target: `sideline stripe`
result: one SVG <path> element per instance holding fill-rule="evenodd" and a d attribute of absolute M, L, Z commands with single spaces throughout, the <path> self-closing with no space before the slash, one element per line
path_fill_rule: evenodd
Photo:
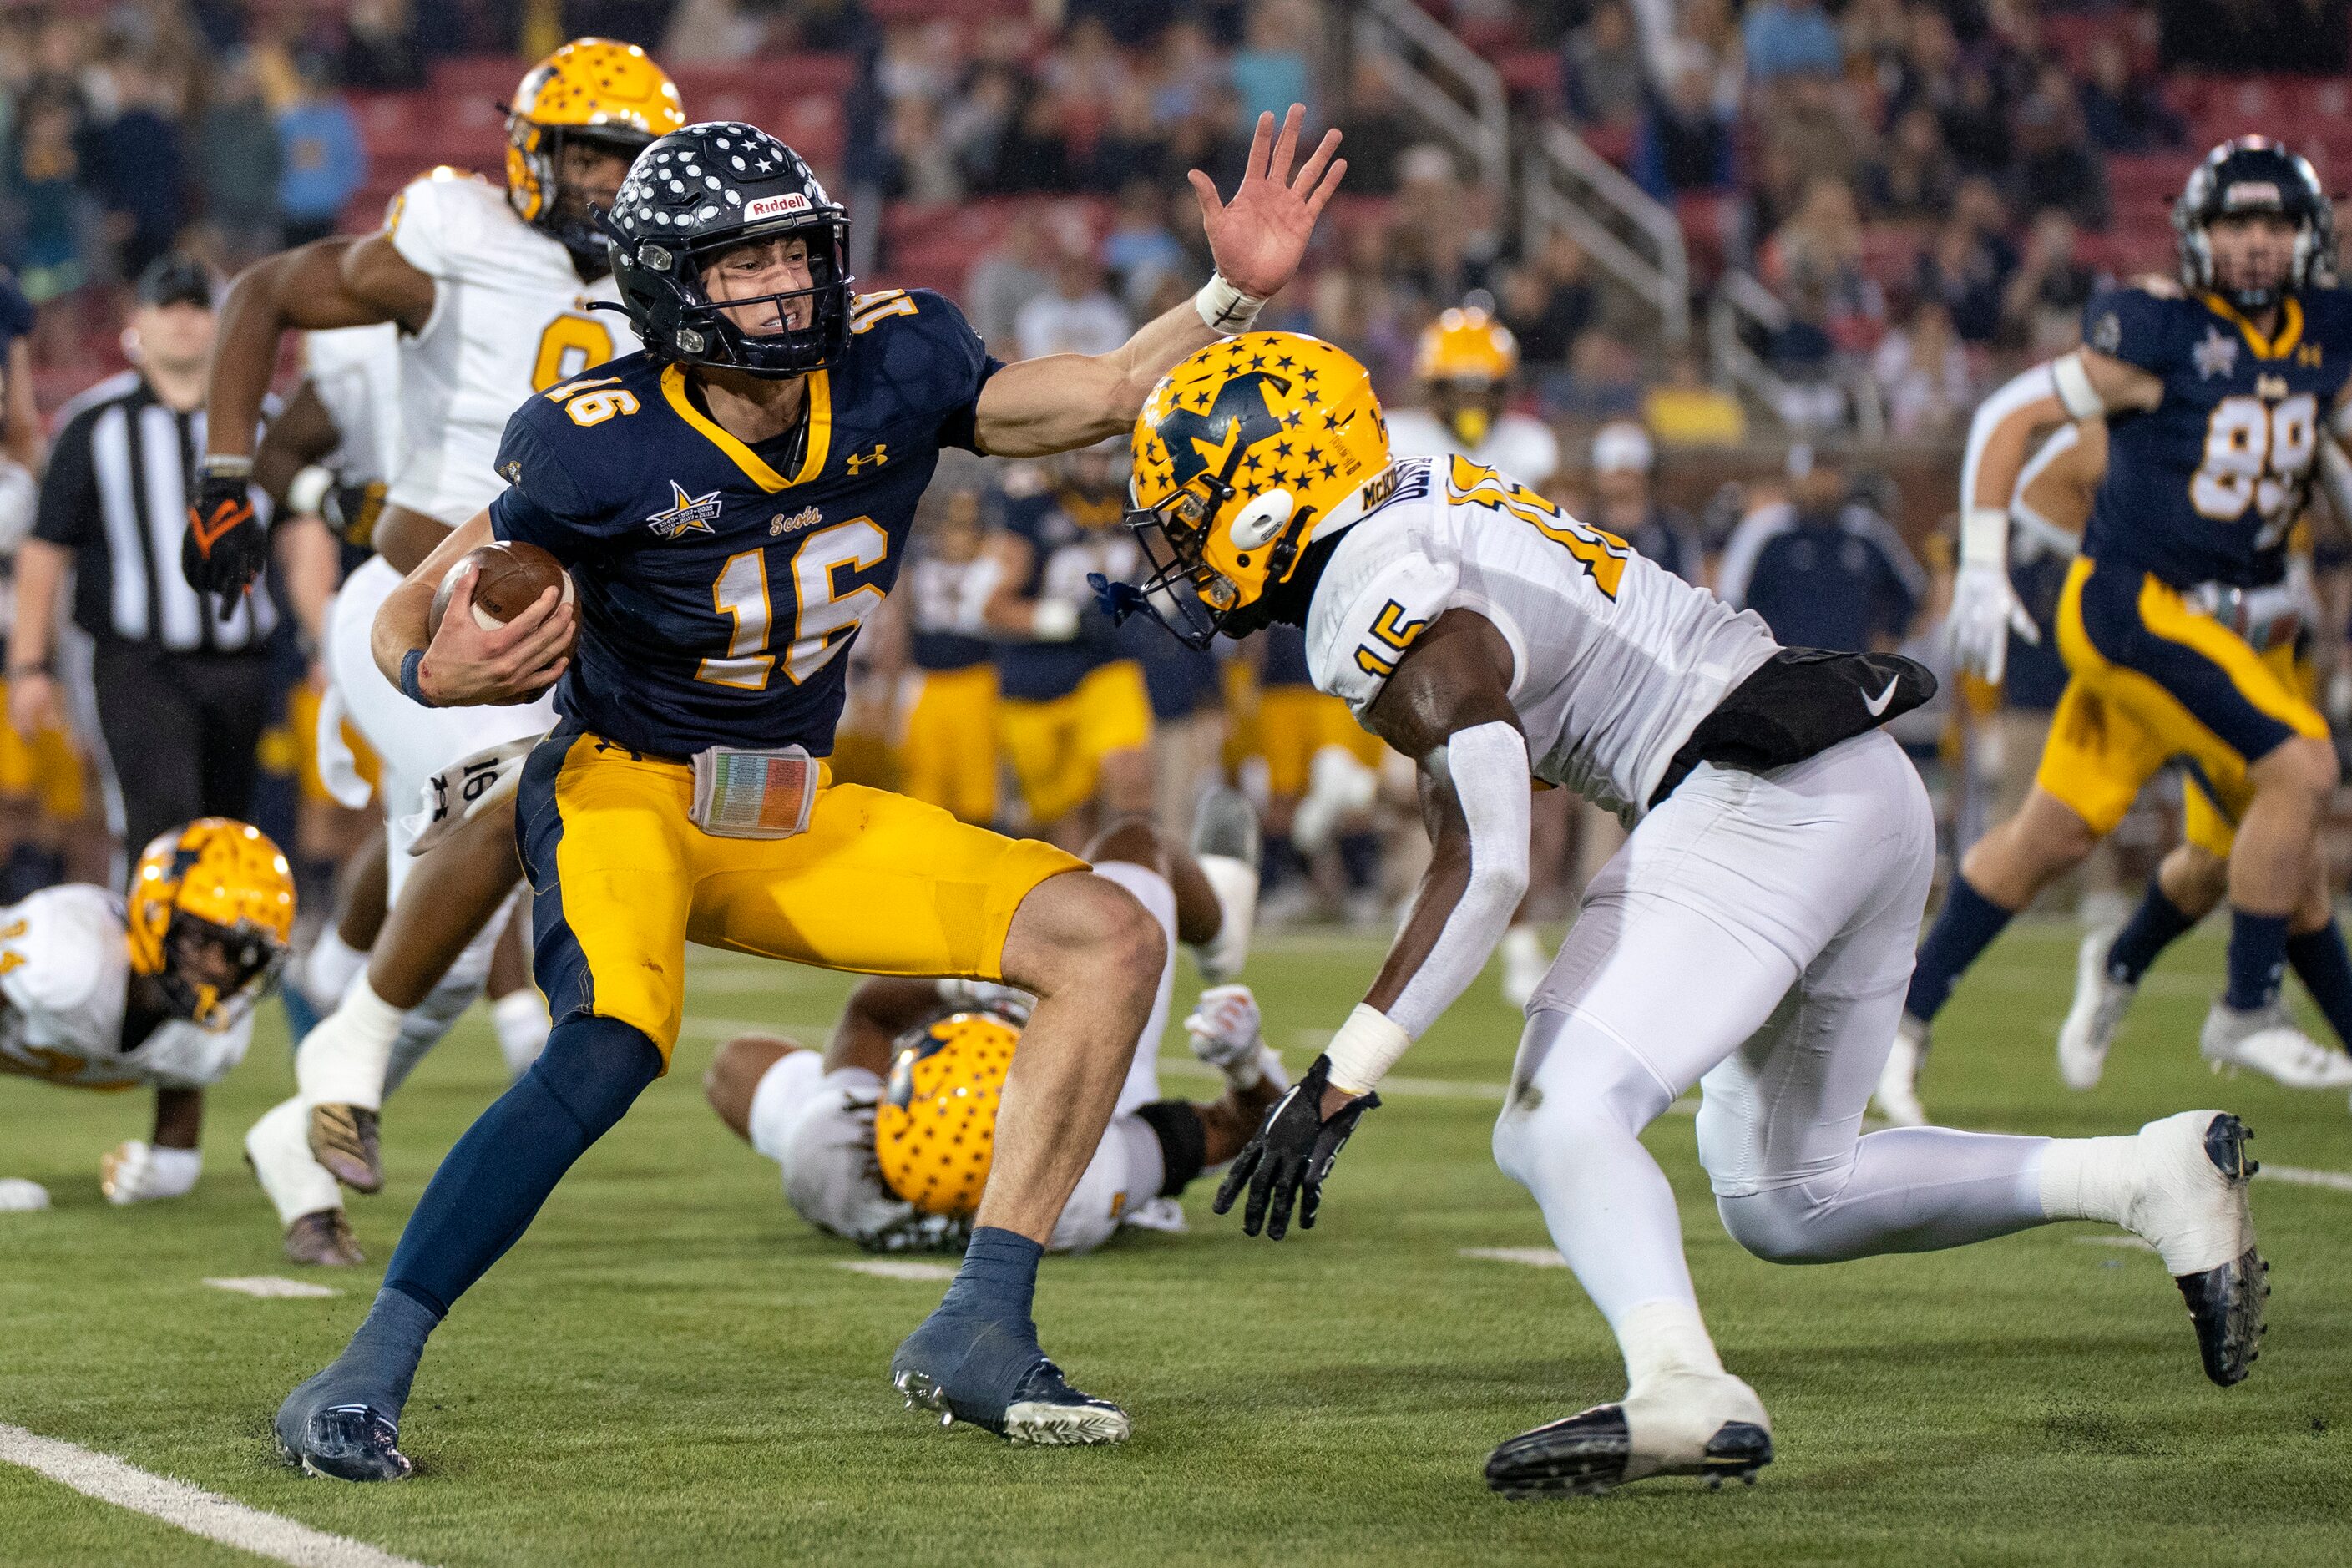
<path fill-rule="evenodd" d="M 887 1279 L 915 1281 L 949 1281 L 956 1277 L 957 1269 L 949 1265 L 911 1260 L 872 1259 L 839 1261 L 835 1266 L 845 1270 Z"/>
<path fill-rule="evenodd" d="M 2305 1168 L 2273 1164 L 2264 1162 L 2255 1176 L 2257 1180 L 2273 1180 L 2291 1184 L 2325 1188 L 2338 1191 L 2352 1192 L 2352 1174 Z"/>
<path fill-rule="evenodd" d="M 1458 1255 L 1465 1258 L 1507 1263 L 1542 1268 L 1565 1268 L 1567 1265 L 1561 1255 L 1553 1247 L 1465 1247 L 1458 1249 Z"/>
<path fill-rule="evenodd" d="M 0 1423 L 0 1461 L 28 1468 L 83 1494 L 161 1521 L 199 1537 L 299 1568 L 423 1568 L 413 1561 L 351 1539 L 321 1531 L 182 1482 L 144 1471 L 110 1456 Z"/>

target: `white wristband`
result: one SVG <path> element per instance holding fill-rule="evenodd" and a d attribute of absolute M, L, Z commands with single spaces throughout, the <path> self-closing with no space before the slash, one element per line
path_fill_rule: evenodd
<path fill-rule="evenodd" d="M 1360 1095 L 1371 1090 L 1413 1042 L 1403 1028 L 1368 1004 L 1359 1004 L 1324 1049 L 1331 1064 L 1328 1081 L 1347 1093 Z"/>
<path fill-rule="evenodd" d="M 1985 564 L 2000 568 L 2006 566 L 2011 522 L 2010 515 L 2005 509 L 1988 507 L 1969 507 L 1961 516 L 1959 561 L 1962 565 Z"/>
<path fill-rule="evenodd" d="M 1223 278 L 1221 273 L 1214 273 L 1193 299 L 1197 311 L 1210 330 L 1224 337 L 1248 331 L 1265 301 L 1244 293 Z"/>
<path fill-rule="evenodd" d="M 2060 402 L 2069 416 L 2077 420 L 2103 417 L 2106 411 L 2104 400 L 2095 386 L 2077 350 L 2061 356 L 2052 362 L 2051 369 Z"/>
<path fill-rule="evenodd" d="M 335 477 L 332 471 L 321 465 L 313 464 L 299 469 L 287 489 L 287 505 L 289 512 L 298 515 L 317 515 L 327 493 L 334 486 Z"/>

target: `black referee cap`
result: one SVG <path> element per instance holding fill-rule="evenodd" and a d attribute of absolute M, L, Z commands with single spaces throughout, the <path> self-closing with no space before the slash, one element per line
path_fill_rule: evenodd
<path fill-rule="evenodd" d="M 141 272 L 135 288 L 140 304 L 154 308 L 190 303 L 210 310 L 215 306 L 214 281 L 210 269 L 197 258 L 175 251 L 155 258 Z"/>

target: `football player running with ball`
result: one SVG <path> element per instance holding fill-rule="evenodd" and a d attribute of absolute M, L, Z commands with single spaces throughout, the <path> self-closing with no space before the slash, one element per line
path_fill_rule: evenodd
<path fill-rule="evenodd" d="M 1488 1483 L 1506 1493 L 1590 1492 L 1653 1475 L 1750 1476 L 1772 1457 L 1769 1417 L 1752 1389 L 1723 1368 L 1696 1304 L 1671 1187 L 1638 1134 L 1694 1083 L 1704 1085 L 1697 1141 L 1727 1229 L 1759 1257 L 1796 1263 L 1951 1247 L 2064 1218 L 2123 1223 L 2155 1245 L 2186 1293 L 2207 1373 L 2221 1384 L 2243 1377 L 2261 1327 L 2263 1282 L 2246 1203 L 2245 1131 L 2233 1116 L 2197 1110 L 2151 1123 L 2135 1137 L 2055 1141 L 1916 1128 L 1859 1136 L 1862 1110 L 1890 1041 L 1936 851 L 1930 804 L 1902 749 L 1875 727 L 1927 698 L 1933 680 L 1908 659 L 1780 647 L 1756 616 L 1735 612 L 1501 474 L 1460 458 L 1392 460 L 1366 371 L 1339 350 L 1313 339 L 1267 332 L 1202 350 L 1152 391 L 1135 430 L 1137 531 L 1160 570 L 1127 605 L 1150 606 L 1197 644 L 1279 621 L 1305 627 L 1314 679 L 1419 767 L 1434 857 L 1371 991 L 1235 1161 L 1216 1198 L 1222 1211 L 1247 1188 L 1246 1230 L 1312 1224 L 1323 1181 L 1389 1068 L 1481 972 L 1525 889 L 1531 781 L 1573 788 L 1633 823 L 1533 997 L 1494 1145 L 1498 1163 L 1537 1196 L 1559 1251 L 1617 1334 L 1631 1385 L 1622 1398 L 1510 1439 L 1488 1460 Z"/>
<path fill-rule="evenodd" d="M 1217 276 L 1112 353 L 998 364 L 946 299 L 921 290 L 853 296 L 845 263 L 847 217 L 789 147 L 744 123 L 697 124 L 660 139 L 635 160 L 605 222 L 624 307 L 646 348 L 534 396 L 510 420 L 497 464 L 510 488 L 435 551 L 387 600 L 374 625 L 377 664 L 427 706 L 512 702 L 556 682 L 560 724 L 523 767 L 513 811 L 534 902 L 535 970 L 556 1022 L 544 1055 L 451 1149 L 411 1217 L 373 1310 L 341 1358 L 287 1398 L 275 1425 L 287 1454 L 315 1472 L 363 1480 L 407 1475 L 395 1428 L 427 1335 L 462 1293 L 516 1240 L 567 1168 L 665 1070 L 680 1026 L 688 941 L 847 971 L 1010 983 L 1039 997 L 1005 1084 L 990 1182 L 961 1271 L 940 1306 L 895 1352 L 893 1383 L 926 1405 L 1023 1442 L 1097 1443 L 1127 1436 L 1126 1413 L 1071 1388 L 1041 1349 L 1030 1311 L 1037 1258 L 1107 1126 L 1162 968 L 1161 931 L 1131 893 L 1050 845 L 1007 839 L 902 795 L 828 782 L 823 763 L 843 701 L 847 646 L 894 582 L 917 503 L 944 447 L 1032 456 L 1085 447 L 1126 428 L 1157 379 L 1186 354 L 1247 326 L 1262 301 L 1287 283 L 1342 170 L 1331 132 L 1292 178 L 1303 108 L 1279 128 L 1264 116 L 1231 204 L 1193 173 Z M 427 611 L 442 575 L 493 539 L 544 546 L 576 580 L 578 618 L 554 590 L 496 630 L 478 625 L 466 571 L 428 647 Z"/>

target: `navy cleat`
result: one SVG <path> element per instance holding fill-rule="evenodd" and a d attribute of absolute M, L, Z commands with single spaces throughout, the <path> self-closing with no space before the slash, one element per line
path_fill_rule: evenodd
<path fill-rule="evenodd" d="M 2156 1247 L 2188 1305 L 2204 1373 L 2217 1386 L 2231 1386 L 2248 1376 L 2265 1328 L 2268 1264 L 2259 1256 L 2246 1194 L 2257 1166 L 2245 1149 L 2253 1135 L 2235 1115 L 2200 1110 L 2147 1123 L 2137 1137 L 2147 1164 L 2124 1224 Z"/>
<path fill-rule="evenodd" d="M 933 1314 L 900 1344 L 892 1360 L 892 1382 L 909 1405 L 940 1413 L 943 1426 L 960 1420 L 982 1427 L 1012 1442 L 1045 1446 L 1107 1444 L 1124 1440 L 1130 1433 L 1129 1418 L 1118 1405 L 1072 1389 L 1055 1365 L 1041 1352 L 1031 1326 Z"/>
<path fill-rule="evenodd" d="M 290 1394 L 276 1416 L 275 1431 L 281 1457 L 308 1474 L 356 1482 L 398 1480 L 410 1475 L 414 1466 L 396 1446 L 397 1429 L 395 1421 L 366 1405 L 337 1405 L 316 1408 L 304 1396 L 313 1384 L 306 1384 Z"/>
<path fill-rule="evenodd" d="M 1662 1475 L 1702 1478 L 1712 1490 L 1729 1479 L 1752 1484 L 1757 1472 L 1774 1458 L 1769 1418 L 1747 1384 L 1728 1375 L 1676 1374 L 1662 1378 L 1618 1404 L 1596 1406 L 1521 1434 L 1496 1447 L 1485 1466 L 1489 1489 L 1517 1500 L 1548 1496 L 1598 1496 L 1625 1483 Z"/>

